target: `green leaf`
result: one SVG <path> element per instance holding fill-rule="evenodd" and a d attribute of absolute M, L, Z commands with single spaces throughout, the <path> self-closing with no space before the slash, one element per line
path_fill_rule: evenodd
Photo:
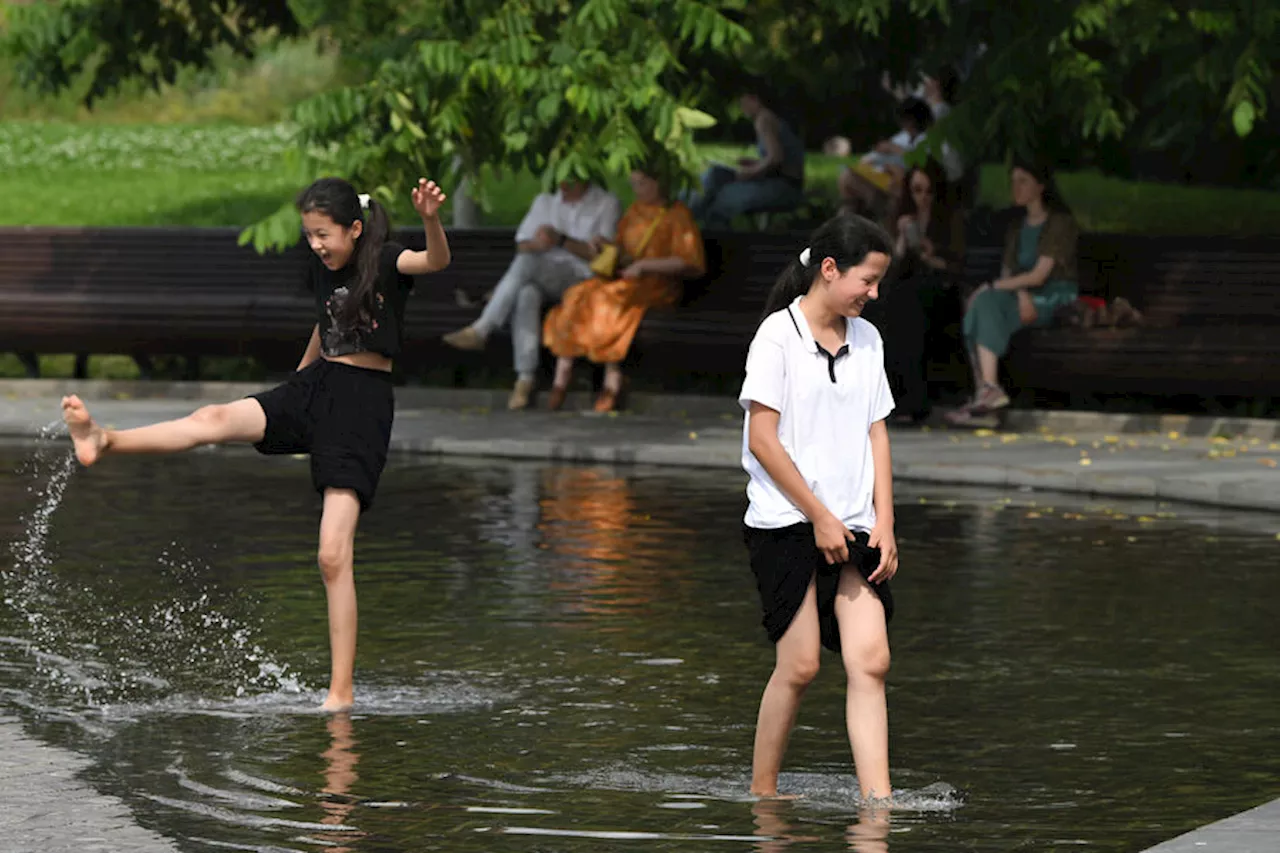
<path fill-rule="evenodd" d="M 696 109 L 680 106 L 675 111 L 675 115 L 679 123 L 690 129 L 705 129 L 715 126 L 717 122 L 715 118 L 707 113 Z"/>
<path fill-rule="evenodd" d="M 1235 131 L 1239 137 L 1245 137 L 1251 133 L 1256 117 L 1256 111 L 1254 105 L 1249 101 L 1242 101 L 1233 109 L 1232 120 Z"/>

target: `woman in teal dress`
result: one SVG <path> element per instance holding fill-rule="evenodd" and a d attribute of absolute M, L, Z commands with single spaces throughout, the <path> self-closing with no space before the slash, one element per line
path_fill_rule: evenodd
<path fill-rule="evenodd" d="M 1001 278 L 980 286 L 970 297 L 963 321 L 963 332 L 975 379 L 975 392 L 971 401 L 947 417 L 962 422 L 972 415 L 996 410 L 1009 405 L 1009 397 L 998 381 L 998 363 L 1006 354 L 1011 337 L 1024 326 L 1049 326 L 1059 308 L 1078 300 L 1076 252 L 1078 229 L 1073 216 L 1059 195 L 1049 166 L 1017 161 L 1011 171 L 1012 202 L 1026 213 L 1012 224 L 1006 236 Z"/>

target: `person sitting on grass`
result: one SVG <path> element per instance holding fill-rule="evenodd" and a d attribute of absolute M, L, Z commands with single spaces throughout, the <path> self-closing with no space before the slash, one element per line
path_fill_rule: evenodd
<path fill-rule="evenodd" d="M 706 229 L 728 230 L 734 217 L 755 212 L 790 210 L 800 205 L 803 200 L 805 152 L 802 142 L 790 127 L 765 105 L 758 94 L 749 92 L 740 96 L 740 109 L 754 125 L 759 158 L 741 158 L 736 169 L 722 164 L 713 164 L 702 174 L 702 192 L 688 201 L 695 218 Z"/>

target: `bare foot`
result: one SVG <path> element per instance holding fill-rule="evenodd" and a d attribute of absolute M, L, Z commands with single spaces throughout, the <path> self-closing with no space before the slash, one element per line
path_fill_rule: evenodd
<path fill-rule="evenodd" d="M 320 707 L 321 713 L 341 713 L 351 711 L 354 705 L 354 700 L 352 696 L 338 697 L 330 692 Z"/>
<path fill-rule="evenodd" d="M 78 460 L 85 466 L 93 465 L 107 448 L 108 442 L 106 432 L 92 420 L 83 402 L 75 394 L 62 398 L 62 414 L 73 441 Z"/>

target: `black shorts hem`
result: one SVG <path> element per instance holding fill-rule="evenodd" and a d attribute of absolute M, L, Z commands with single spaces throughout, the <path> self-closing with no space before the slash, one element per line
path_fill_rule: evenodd
<path fill-rule="evenodd" d="M 880 549 L 868 547 L 869 534 L 850 530 L 850 563 L 841 565 L 828 565 L 814 538 L 813 525 L 803 522 L 779 529 L 761 529 L 744 525 L 743 533 L 762 606 L 762 624 L 772 644 L 776 644 L 789 628 L 801 606 L 811 580 L 815 581 L 819 619 L 821 645 L 833 651 L 840 653 L 839 629 L 835 614 L 835 600 L 841 573 L 845 565 L 853 565 L 866 580 L 878 567 L 881 556 Z M 882 603 L 887 624 L 894 615 L 893 597 L 888 581 L 869 585 Z"/>

